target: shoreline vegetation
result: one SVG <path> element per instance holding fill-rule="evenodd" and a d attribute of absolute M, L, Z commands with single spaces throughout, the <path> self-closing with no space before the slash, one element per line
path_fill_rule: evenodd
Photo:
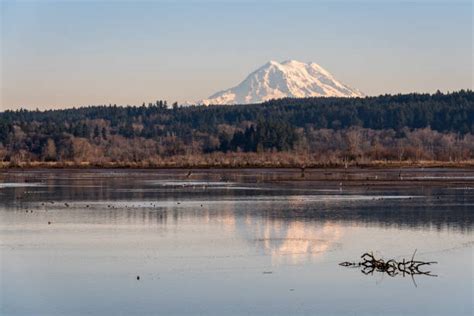
<path fill-rule="evenodd" d="M 178 107 L 176 103 L 170 107 L 163 101 L 135 106 L 100 105 L 69 109 L 40 111 L 17 110 L 0 112 L 0 168 L 206 168 L 280 168 L 417 167 L 472 167 L 474 160 L 474 92 L 469 89 L 451 93 L 388 95 L 360 98 L 315 98 L 270 100 L 261 104 Z"/>
<path fill-rule="evenodd" d="M 337 161 L 320 161 L 312 160 L 310 156 L 297 155 L 289 153 L 270 153 L 264 154 L 250 153 L 242 153 L 238 154 L 212 154 L 200 156 L 181 156 L 171 157 L 164 159 L 153 159 L 137 162 L 102 162 L 80 161 L 62 161 L 58 162 L 46 161 L 4 162 L 0 162 L 0 170 L 17 169 L 130 169 L 299 169 L 303 171 L 306 169 L 370 169 L 423 168 L 457 168 L 474 169 L 474 159 L 459 161 L 443 161 L 429 160 L 407 161 L 381 161 L 383 160 L 349 162 Z"/>

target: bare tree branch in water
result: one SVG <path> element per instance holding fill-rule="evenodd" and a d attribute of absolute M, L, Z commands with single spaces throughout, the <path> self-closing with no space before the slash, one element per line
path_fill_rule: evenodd
<path fill-rule="evenodd" d="M 390 259 L 386 261 L 382 259 L 377 259 L 372 253 L 364 253 L 361 257 L 362 261 L 358 262 L 347 262 L 349 261 L 341 262 L 339 265 L 346 267 L 356 267 L 360 268 L 362 273 L 366 275 L 371 275 L 375 272 L 380 272 L 388 275 L 392 277 L 399 275 L 403 277 L 407 276 L 411 277 L 415 286 L 417 285 L 413 276 L 420 275 L 436 277 L 438 276 L 430 272 L 432 271 L 423 271 L 419 268 L 430 266 L 431 264 L 435 264 L 438 262 L 432 261 L 427 262 L 423 261 L 415 260 L 415 255 L 417 250 L 415 250 L 411 259 L 409 260 L 404 258 L 400 261 L 396 261 L 395 259 Z"/>

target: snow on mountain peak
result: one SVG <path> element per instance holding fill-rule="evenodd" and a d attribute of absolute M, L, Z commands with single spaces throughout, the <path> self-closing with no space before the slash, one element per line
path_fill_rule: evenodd
<path fill-rule="evenodd" d="M 271 99 L 275 99 L 287 97 L 301 98 L 308 97 L 360 97 L 364 94 L 356 89 L 351 88 L 343 84 L 337 80 L 326 70 L 314 62 L 306 63 L 294 60 L 287 60 L 280 63 L 272 60 L 253 72 L 243 81 L 238 85 L 232 88 L 218 92 L 208 98 L 197 102 L 201 104 L 239 104 L 260 103 Z"/>

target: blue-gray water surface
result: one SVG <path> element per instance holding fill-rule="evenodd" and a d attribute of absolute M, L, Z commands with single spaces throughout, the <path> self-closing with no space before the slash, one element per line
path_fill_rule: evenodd
<path fill-rule="evenodd" d="M 248 170 L 46 170 L 0 171 L 0 315 L 339 315 L 473 315 L 473 268 L 474 170 L 446 169 L 360 170 Z M 375 271 L 366 275 L 358 268 L 341 267 L 339 262 L 360 260 L 361 253 L 372 251 L 376 257 L 399 260 L 412 257 L 416 249 L 416 259 L 438 262 L 423 269 L 431 275 L 391 275 Z"/>

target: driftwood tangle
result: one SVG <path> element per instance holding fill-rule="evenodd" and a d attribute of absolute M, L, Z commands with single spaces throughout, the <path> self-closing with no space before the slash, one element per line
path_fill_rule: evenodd
<path fill-rule="evenodd" d="M 348 262 L 348 261 L 338 264 L 345 267 L 357 267 L 361 268 L 361 272 L 367 275 L 371 274 L 375 271 L 385 273 L 392 277 L 399 275 L 404 277 L 408 275 L 412 277 L 416 275 L 423 275 L 437 277 L 437 275 L 431 274 L 431 271 L 424 271 L 420 270 L 421 267 L 425 267 L 438 263 L 434 261 L 428 262 L 415 260 L 416 249 L 410 261 L 404 258 L 400 262 L 392 259 L 386 261 L 382 259 L 376 259 L 372 253 L 365 253 L 361 256 L 362 262 Z"/>

